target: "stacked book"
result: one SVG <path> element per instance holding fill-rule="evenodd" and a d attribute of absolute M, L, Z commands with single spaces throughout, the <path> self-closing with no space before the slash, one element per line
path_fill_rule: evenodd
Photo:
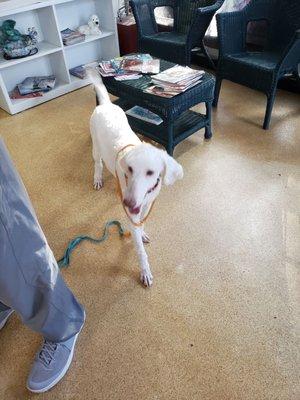
<path fill-rule="evenodd" d="M 72 45 L 85 41 L 85 35 L 79 32 L 80 31 L 75 31 L 68 28 L 62 31 L 61 32 L 62 40 L 64 45 L 67 46 Z"/>
<path fill-rule="evenodd" d="M 86 70 L 84 65 L 80 65 L 69 69 L 70 74 L 81 79 L 85 79 L 86 77 Z"/>
<path fill-rule="evenodd" d="M 145 92 L 163 97 L 169 98 L 177 95 L 184 92 L 189 89 L 201 82 L 203 76 L 205 72 L 201 70 L 196 70 L 186 67 L 176 65 L 152 77 L 152 82 L 151 86 L 145 89 Z"/>
<path fill-rule="evenodd" d="M 44 92 L 45 93 L 53 89 L 55 85 L 56 81 L 56 77 L 52 75 L 50 76 L 42 76 L 28 77 L 23 81 L 16 86 L 14 90 L 10 94 L 10 98 L 13 99 L 29 98 L 38 97 L 42 96 Z"/>
<path fill-rule="evenodd" d="M 141 77 L 141 74 L 154 74 L 159 72 L 160 66 L 160 60 L 154 59 L 148 54 L 136 54 L 122 57 L 118 57 L 108 61 L 103 61 L 99 63 L 98 69 L 101 76 L 106 77 L 115 77 L 116 80 L 137 79 Z"/>

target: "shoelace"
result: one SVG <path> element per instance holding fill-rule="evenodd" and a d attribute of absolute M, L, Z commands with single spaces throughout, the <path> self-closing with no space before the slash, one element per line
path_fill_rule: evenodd
<path fill-rule="evenodd" d="M 42 348 L 39 354 L 39 359 L 47 365 L 51 365 L 50 364 L 54 357 L 54 354 L 56 350 L 58 345 L 55 343 L 45 340 Z"/>

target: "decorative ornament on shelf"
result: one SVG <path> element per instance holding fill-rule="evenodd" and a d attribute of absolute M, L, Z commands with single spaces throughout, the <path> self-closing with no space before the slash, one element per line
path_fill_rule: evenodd
<path fill-rule="evenodd" d="M 3 52 L 3 57 L 8 60 L 13 59 L 21 58 L 33 55 L 38 52 L 37 43 L 37 32 L 34 27 L 28 28 L 28 34 L 22 34 L 15 28 L 16 22 L 13 20 L 5 20 L 0 28 L 0 46 Z"/>
<path fill-rule="evenodd" d="M 96 15 L 92 15 L 89 19 L 87 25 L 78 26 L 80 27 L 77 30 L 81 33 L 87 35 L 98 35 L 102 33 L 100 29 L 100 24 L 99 17 Z"/>
<path fill-rule="evenodd" d="M 122 22 L 124 18 L 129 16 L 131 13 L 130 1 L 128 0 L 121 1 L 122 5 L 120 5 L 120 1 L 119 0 L 119 5 L 117 18 L 119 22 Z"/>

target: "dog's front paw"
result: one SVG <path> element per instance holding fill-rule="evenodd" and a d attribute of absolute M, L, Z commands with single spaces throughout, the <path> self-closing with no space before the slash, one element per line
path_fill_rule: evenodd
<path fill-rule="evenodd" d="M 142 235 L 142 239 L 143 243 L 150 243 L 150 237 L 146 234 L 148 233 L 143 232 Z"/>
<path fill-rule="evenodd" d="M 142 283 L 144 286 L 149 287 L 153 284 L 153 277 L 150 271 L 142 271 L 140 277 L 140 279 Z"/>
<path fill-rule="evenodd" d="M 95 179 L 94 182 L 93 186 L 95 190 L 100 190 L 103 186 L 103 181 L 100 179 Z"/>

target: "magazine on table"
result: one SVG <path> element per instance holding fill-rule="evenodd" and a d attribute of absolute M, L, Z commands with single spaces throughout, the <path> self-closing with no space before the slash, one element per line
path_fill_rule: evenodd
<path fill-rule="evenodd" d="M 170 98 L 184 92 L 200 83 L 205 72 L 204 71 L 194 70 L 188 67 L 186 67 L 177 65 L 151 77 L 151 81 L 152 85 L 146 88 L 144 92 L 163 97 Z"/>
<path fill-rule="evenodd" d="M 159 72 L 160 68 L 160 60 L 154 60 L 151 55 L 147 54 L 140 53 L 138 54 L 130 55 L 121 57 L 117 57 L 113 59 L 106 61 L 100 62 L 98 66 L 98 70 L 102 77 L 115 77 L 124 75 L 137 74 L 155 74 Z"/>
<path fill-rule="evenodd" d="M 144 92 L 151 94 L 152 94 L 163 97 L 170 98 L 182 93 L 191 88 L 197 85 L 201 82 L 201 80 L 197 80 L 197 81 L 187 87 L 183 89 L 177 89 L 166 87 L 159 85 L 154 85 L 150 86 L 145 89 L 144 88 Z"/>
<path fill-rule="evenodd" d="M 138 79 L 142 77 L 142 75 L 133 73 L 131 74 L 126 74 L 118 76 L 115 76 L 114 79 L 118 81 L 134 80 Z"/>
<path fill-rule="evenodd" d="M 131 116 L 145 121 L 153 124 L 158 125 L 162 123 L 163 121 L 158 115 L 154 113 L 149 110 L 139 106 L 135 106 L 130 109 L 126 111 L 126 114 Z"/>
<path fill-rule="evenodd" d="M 192 69 L 189 67 L 184 67 L 179 65 L 175 65 L 175 66 L 164 71 L 156 75 L 155 78 L 158 81 L 167 82 L 171 84 L 174 84 L 187 81 L 196 77 L 202 77 L 205 73 L 205 71 L 201 70 L 196 70 Z"/>
<path fill-rule="evenodd" d="M 160 69 L 160 60 L 158 59 L 149 60 L 145 61 L 135 60 L 129 60 L 125 59 L 122 65 L 122 68 L 127 71 L 131 71 L 140 72 L 144 74 L 155 74 L 159 73 Z"/>

